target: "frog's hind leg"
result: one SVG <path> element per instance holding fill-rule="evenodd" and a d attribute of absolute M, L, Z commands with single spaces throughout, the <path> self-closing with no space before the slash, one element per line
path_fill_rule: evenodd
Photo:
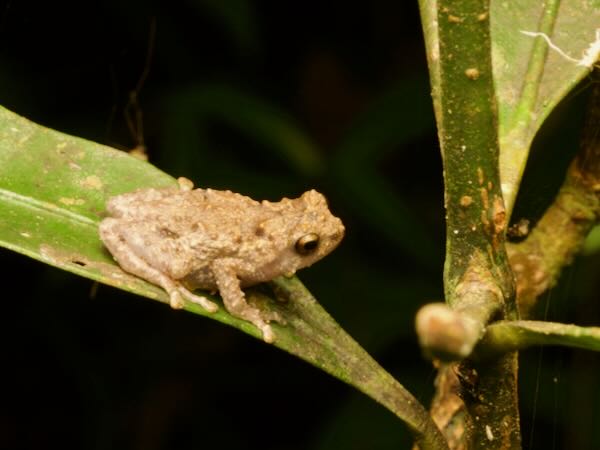
<path fill-rule="evenodd" d="M 235 262 L 225 260 L 221 260 L 213 263 L 212 268 L 218 289 L 227 310 L 233 315 L 239 318 L 249 321 L 261 330 L 264 342 L 272 343 L 275 338 L 272 329 L 259 309 L 247 303 L 238 278 L 234 269 Z"/>
<path fill-rule="evenodd" d="M 179 293 L 187 300 L 200 305 L 209 312 L 213 313 L 218 310 L 218 306 L 207 298 L 203 296 L 196 295 L 194 294 L 183 286 L 180 285 L 178 288 Z"/>
<path fill-rule="evenodd" d="M 210 313 L 218 311 L 218 306 L 206 298 L 194 295 L 190 292 L 177 281 L 172 279 L 162 272 L 148 264 L 145 260 L 133 252 L 127 242 L 123 240 L 119 232 L 119 222 L 111 218 L 107 218 L 102 221 L 99 228 L 100 235 L 102 240 L 122 269 L 130 273 L 161 287 L 168 293 L 170 301 L 170 306 L 175 309 L 181 309 L 184 305 L 183 297 L 188 300 L 199 304 Z"/>

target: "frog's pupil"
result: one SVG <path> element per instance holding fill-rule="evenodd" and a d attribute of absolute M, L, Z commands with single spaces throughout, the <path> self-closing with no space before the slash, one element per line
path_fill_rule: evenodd
<path fill-rule="evenodd" d="M 316 233 L 311 233 L 301 237 L 296 243 L 296 250 L 301 254 L 306 254 L 310 253 L 315 250 L 318 246 L 319 242 L 319 237 Z"/>
<path fill-rule="evenodd" d="M 313 250 L 316 248 L 317 244 L 317 240 L 313 240 L 305 243 L 304 246 L 305 250 Z"/>

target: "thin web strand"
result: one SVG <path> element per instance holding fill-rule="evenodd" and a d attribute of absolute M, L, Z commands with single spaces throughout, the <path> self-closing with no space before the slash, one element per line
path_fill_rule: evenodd
<path fill-rule="evenodd" d="M 587 67 L 588 69 L 592 69 L 596 64 L 600 58 L 600 29 L 596 29 L 596 38 L 584 52 L 583 57 L 579 59 L 574 58 L 566 53 L 559 47 L 552 42 L 548 35 L 542 32 L 520 31 L 523 35 L 534 37 L 540 37 L 544 39 L 550 48 L 551 48 L 567 60 L 575 63 L 579 66 Z"/>

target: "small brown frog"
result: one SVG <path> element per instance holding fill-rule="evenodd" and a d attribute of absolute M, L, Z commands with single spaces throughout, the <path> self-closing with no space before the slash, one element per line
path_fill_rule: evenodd
<path fill-rule="evenodd" d="M 179 188 L 143 189 L 113 197 L 107 203 L 108 217 L 101 222 L 99 229 L 101 239 L 123 269 L 165 289 L 170 298 L 172 308 L 182 308 L 184 299 L 197 303 L 211 313 L 218 309 L 217 305 L 206 298 L 192 293 L 195 288 L 218 290 L 228 311 L 235 316 L 251 322 L 260 329 L 266 342 L 273 342 L 274 336 L 267 317 L 258 309 L 247 302 L 241 288 L 270 280 L 280 275 L 292 276 L 298 269 L 309 266 L 331 252 L 340 242 L 344 234 L 344 227 L 340 219 L 332 215 L 322 194 L 310 189 L 297 199 L 285 198 L 278 202 L 257 201 L 237 193 L 207 189 L 194 189 L 191 180 L 179 178 Z"/>

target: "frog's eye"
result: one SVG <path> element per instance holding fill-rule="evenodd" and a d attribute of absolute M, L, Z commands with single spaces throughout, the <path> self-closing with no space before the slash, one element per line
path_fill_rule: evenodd
<path fill-rule="evenodd" d="M 318 248 L 320 238 L 318 234 L 314 233 L 310 233 L 303 236 L 296 241 L 295 248 L 298 253 L 302 255 L 306 255 L 311 253 Z"/>

